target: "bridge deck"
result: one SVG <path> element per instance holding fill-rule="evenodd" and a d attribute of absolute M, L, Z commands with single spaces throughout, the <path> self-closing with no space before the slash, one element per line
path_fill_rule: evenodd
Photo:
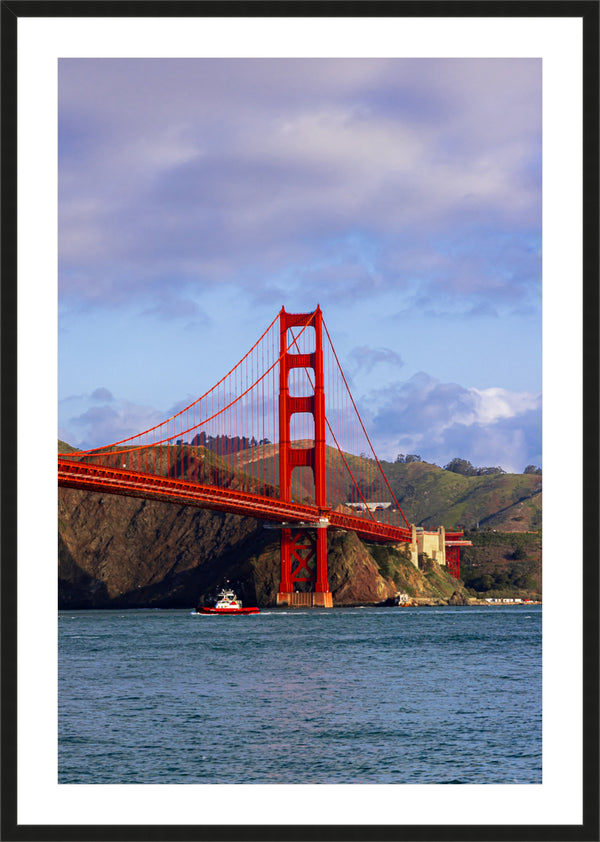
<path fill-rule="evenodd" d="M 398 542 L 410 541 L 411 530 L 336 511 L 322 511 L 315 507 L 280 500 L 234 489 L 201 484 L 180 479 L 145 474 L 124 469 L 117 469 L 78 461 L 58 456 L 58 486 L 169 502 L 201 508 L 207 508 L 279 523 L 313 523 L 323 517 L 327 518 L 330 526 L 356 532 L 358 536 L 368 541 L 387 542 L 391 541 Z"/>

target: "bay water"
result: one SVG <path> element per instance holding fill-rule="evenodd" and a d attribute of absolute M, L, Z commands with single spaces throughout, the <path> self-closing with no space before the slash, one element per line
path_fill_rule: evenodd
<path fill-rule="evenodd" d="M 444 607 L 263 610 L 260 614 L 240 617 L 201 616 L 186 610 L 68 611 L 59 612 L 59 783 L 72 784 L 462 784 L 540 784 L 542 779 L 542 606 Z"/>

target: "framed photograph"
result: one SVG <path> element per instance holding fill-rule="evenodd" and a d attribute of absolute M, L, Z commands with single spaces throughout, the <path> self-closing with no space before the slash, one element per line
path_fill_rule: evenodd
<path fill-rule="evenodd" d="M 2 839 L 343 840 L 598 839 L 598 4 L 594 2 L 190 2 L 2 1 Z"/>

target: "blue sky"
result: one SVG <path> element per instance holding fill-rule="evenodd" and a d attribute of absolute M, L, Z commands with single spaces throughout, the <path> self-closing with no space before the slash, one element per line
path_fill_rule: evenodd
<path fill-rule="evenodd" d="M 319 304 L 379 457 L 411 452 L 442 466 L 458 455 L 480 466 L 498 465 L 518 473 L 531 463 L 541 466 L 541 61 L 537 59 L 60 59 L 59 64 L 59 437 L 77 446 L 98 446 L 146 429 L 208 389 L 240 359 L 284 305 L 288 311 L 309 311 Z"/>

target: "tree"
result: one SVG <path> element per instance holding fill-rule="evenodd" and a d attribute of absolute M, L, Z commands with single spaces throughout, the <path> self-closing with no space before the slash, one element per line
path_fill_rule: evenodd
<path fill-rule="evenodd" d="M 444 466 L 444 470 L 460 474 L 464 476 L 472 476 L 476 475 L 476 468 L 467 460 L 455 457 L 448 464 Z"/>
<path fill-rule="evenodd" d="M 495 577 L 495 586 L 501 589 L 506 589 L 510 587 L 510 581 L 509 576 L 505 571 Z"/>
<path fill-rule="evenodd" d="M 399 453 L 395 459 L 395 463 L 408 464 L 416 462 L 421 462 L 422 460 L 421 456 L 416 454 L 406 454 Z"/>
<path fill-rule="evenodd" d="M 484 575 L 476 577 L 468 581 L 468 587 L 469 587 L 478 592 L 485 592 L 493 589 L 495 582 L 494 578 L 488 574 L 484 574 Z"/>
<path fill-rule="evenodd" d="M 527 466 L 526 466 L 523 472 L 525 474 L 532 474 L 541 475 L 542 473 L 542 469 L 532 464 Z"/>

